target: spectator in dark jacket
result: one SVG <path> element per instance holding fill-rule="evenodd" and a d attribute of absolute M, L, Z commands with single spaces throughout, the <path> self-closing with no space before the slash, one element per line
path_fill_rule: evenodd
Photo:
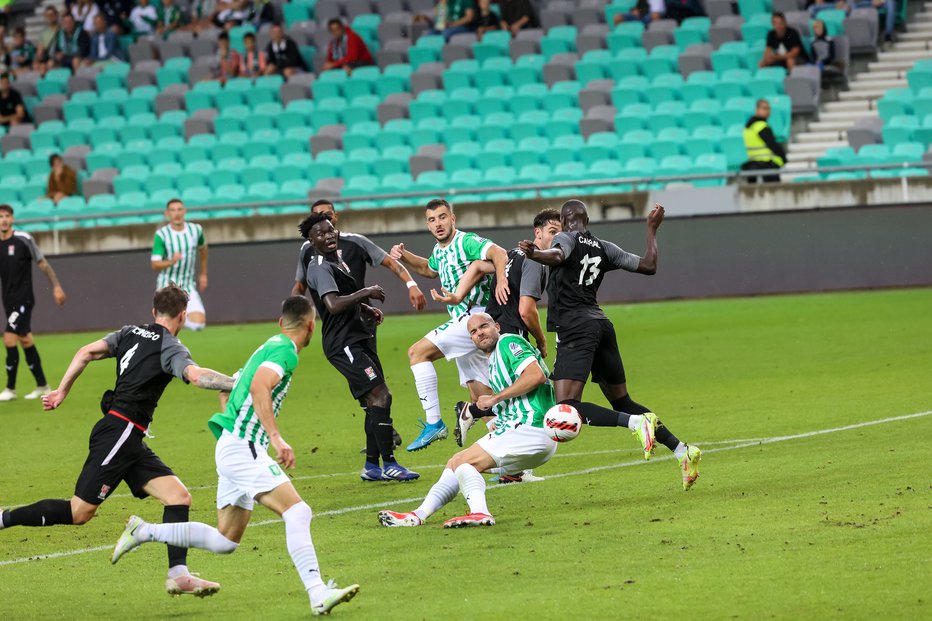
<path fill-rule="evenodd" d="M 822 20 L 817 19 L 812 22 L 811 28 L 813 36 L 811 47 L 813 58 L 813 62 L 823 71 L 833 68 L 835 63 L 835 45 L 832 37 L 827 36 L 825 24 Z"/>
<path fill-rule="evenodd" d="M 640 21 L 645 24 L 662 19 L 666 13 L 666 5 L 664 0 L 638 0 L 634 7 L 627 13 L 615 15 L 613 20 L 616 25 L 625 21 Z"/>
<path fill-rule="evenodd" d="M 328 24 L 328 29 L 332 36 L 327 48 L 327 61 L 324 66 L 324 70 L 343 69 L 350 73 L 354 68 L 373 64 L 372 56 L 365 43 L 359 35 L 346 26 L 338 19 L 331 19 Z"/>
<path fill-rule="evenodd" d="M 74 18 L 69 12 L 61 17 L 61 28 L 54 40 L 50 54 L 52 67 L 63 67 L 76 70 L 83 60 L 89 56 L 90 50 L 90 37 L 77 24 Z"/>
<path fill-rule="evenodd" d="M 480 41 L 484 33 L 489 31 L 500 30 L 500 20 L 497 14 L 491 10 L 491 0 L 478 0 L 478 9 L 473 23 L 473 27 Z"/>
<path fill-rule="evenodd" d="M 808 63 L 808 58 L 802 44 L 801 37 L 795 29 L 788 27 L 784 14 L 780 12 L 774 12 L 772 19 L 773 28 L 767 35 L 765 51 L 759 67 L 778 66 L 783 67 L 790 71 L 797 65 L 803 65 Z"/>
<path fill-rule="evenodd" d="M 25 107 L 23 99 L 19 92 L 11 87 L 10 78 L 9 73 L 2 73 L 0 76 L 0 126 L 4 127 L 8 127 L 29 121 L 28 113 Z"/>
<path fill-rule="evenodd" d="M 117 35 L 109 28 L 106 17 L 99 12 L 94 19 L 95 31 L 91 38 L 89 56 L 82 62 L 86 65 L 92 65 L 96 63 L 124 60 L 124 55 Z"/>
<path fill-rule="evenodd" d="M 108 27 L 116 34 L 120 35 L 128 33 L 131 30 L 128 24 L 129 16 L 134 7 L 134 3 L 130 0 L 97 0 L 99 10 L 106 18 Z"/>
<path fill-rule="evenodd" d="M 529 0 L 499 0 L 499 5 L 501 13 L 501 25 L 502 29 L 510 31 L 515 37 L 521 29 L 528 28 L 537 28 L 539 23 Z"/>
<path fill-rule="evenodd" d="M 675 20 L 679 23 L 690 17 L 701 16 L 706 15 L 698 0 L 666 0 L 666 17 Z"/>
<path fill-rule="evenodd" d="M 278 24 L 273 24 L 270 30 L 271 39 L 267 47 L 266 52 L 268 63 L 266 70 L 266 74 L 281 74 L 286 80 L 296 73 L 307 71 L 307 69 L 298 46 L 293 39 L 285 35 L 282 26 Z"/>

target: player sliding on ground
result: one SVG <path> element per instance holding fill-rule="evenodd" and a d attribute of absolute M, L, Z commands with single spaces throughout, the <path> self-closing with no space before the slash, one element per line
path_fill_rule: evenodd
<path fill-rule="evenodd" d="M 472 342 L 487 356 L 493 394 L 480 396 L 478 402 L 481 409 L 491 408 L 497 416 L 495 430 L 451 458 L 438 481 L 430 490 L 421 505 L 412 512 L 402 513 L 384 510 L 378 514 L 380 524 L 389 527 L 418 526 L 462 491 L 470 513 L 445 521 L 444 528 L 495 525 L 495 520 L 487 506 L 485 494 L 486 484 L 481 472 L 497 467 L 507 474 L 513 474 L 545 464 L 556 452 L 556 444 L 543 429 L 544 414 L 555 404 L 553 389 L 547 377 L 548 371 L 539 351 L 521 336 L 501 334 L 499 325 L 486 313 L 473 313 L 468 320 L 467 326 Z"/>
<path fill-rule="evenodd" d="M 143 441 L 162 393 L 174 376 L 204 389 L 229 391 L 233 386 L 232 378 L 209 369 L 198 367 L 177 335 L 186 319 L 187 294 L 173 283 L 155 292 L 153 303 L 154 324 L 129 325 L 81 348 L 74 357 L 57 389 L 42 397 L 45 410 L 57 409 L 64 402 L 74 383 L 90 362 L 112 357 L 117 359 L 117 377 L 114 390 L 105 392 L 100 404 L 104 415 L 93 428 L 89 442 L 90 450 L 71 500 L 50 499 L 0 513 L 0 527 L 25 526 L 81 525 L 87 523 L 120 483 L 125 481 L 134 496 L 141 499 L 151 495 L 164 505 L 163 520 L 170 523 L 187 522 L 192 497 L 181 481 Z M 187 550 L 185 544 L 168 548 L 169 568 L 166 590 L 172 595 L 191 594 L 201 597 L 215 593 L 221 585 L 190 575 L 186 565 Z"/>
<path fill-rule="evenodd" d="M 316 554 L 309 530 L 312 517 L 311 508 L 301 499 L 283 468 L 293 468 L 295 461 L 295 453 L 278 431 L 276 420 L 298 362 L 298 353 L 308 345 L 313 334 L 315 319 L 313 308 L 304 296 L 294 296 L 285 300 L 279 322 L 281 333 L 271 338 L 255 351 L 241 370 L 222 413 L 215 414 L 208 424 L 217 439 L 215 458 L 219 477 L 217 490 L 218 528 L 195 522 L 150 525 L 137 516 L 131 516 L 123 533 L 115 546 L 111 561 L 115 563 L 127 552 L 144 543 L 161 542 L 169 545 L 199 548 L 227 555 L 237 549 L 248 524 L 256 500 L 281 517 L 285 523 L 287 548 L 310 599 L 312 613 L 327 614 L 334 607 L 353 598 L 360 588 L 355 584 L 342 589 L 326 585 L 322 581 Z M 277 459 L 273 460 L 267 452 L 270 443 L 275 449 Z"/>
<path fill-rule="evenodd" d="M 689 490 L 696 481 L 701 453 L 698 447 L 684 444 L 664 426 L 648 408 L 633 401 L 628 393 L 624 368 L 618 347 L 614 326 L 598 305 L 597 293 L 606 272 L 619 269 L 649 275 L 656 274 L 658 253 L 656 233 L 663 220 L 664 210 L 658 203 L 647 217 L 647 249 L 644 257 L 629 253 L 612 243 L 595 237 L 588 229 L 589 221 L 586 205 L 578 200 L 569 200 L 562 206 L 561 213 L 563 231 L 554 237 L 550 250 L 539 249 L 532 241 L 522 241 L 518 245 L 528 257 L 550 267 L 548 290 L 548 331 L 556 332 L 558 345 L 552 378 L 554 382 L 557 402 L 574 406 L 586 424 L 594 426 L 626 427 L 636 433 L 642 444 L 646 460 L 651 457 L 656 439 L 673 451 L 681 466 L 683 490 Z M 580 401 L 590 373 L 612 406 L 612 410 Z"/>
<path fill-rule="evenodd" d="M 461 385 L 469 389 L 472 401 L 489 392 L 488 367 L 483 356 L 471 341 L 464 322 L 472 313 L 483 312 L 490 297 L 490 279 L 485 277 L 460 304 L 447 306 L 451 319 L 429 333 L 409 348 L 408 354 L 417 392 L 427 420 L 418 436 L 405 450 L 412 451 L 423 449 L 433 442 L 447 437 L 449 431 L 441 418 L 437 375 L 432 363 L 442 358 L 456 361 Z M 389 255 L 394 259 L 400 261 L 422 276 L 429 278 L 439 278 L 443 288 L 452 292 L 472 261 L 489 259 L 494 265 L 498 280 L 495 296 L 501 304 L 506 303 L 509 295 L 508 281 L 505 274 L 507 255 L 501 247 L 473 233 L 465 233 L 456 229 L 456 218 L 451 205 L 445 199 L 434 199 L 428 202 L 425 210 L 428 229 L 437 242 L 429 258 L 420 257 L 406 250 L 403 243 L 393 246 Z"/>

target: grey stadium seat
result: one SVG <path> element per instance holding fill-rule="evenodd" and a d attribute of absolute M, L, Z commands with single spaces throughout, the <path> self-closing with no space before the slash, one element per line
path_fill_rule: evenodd
<path fill-rule="evenodd" d="M 597 106 L 608 105 L 611 101 L 610 93 L 603 90 L 593 89 L 588 86 L 580 91 L 579 98 L 580 107 L 585 113 Z"/>
<path fill-rule="evenodd" d="M 575 80 L 575 64 L 579 58 L 578 54 L 569 53 L 555 54 L 548 63 L 544 65 L 543 72 L 544 82 L 550 87 L 559 82 Z"/>
<path fill-rule="evenodd" d="M 330 19 L 343 17 L 341 3 L 339 0 L 319 0 L 315 8 L 315 14 L 318 22 L 325 25 Z"/>
<path fill-rule="evenodd" d="M 723 43 L 742 40 L 742 35 L 740 29 L 737 29 L 730 26 L 721 26 L 715 25 L 710 28 L 709 35 L 709 39 L 714 49 L 718 49 Z"/>
<path fill-rule="evenodd" d="M 185 139 L 188 140 L 193 136 L 201 134 L 210 134 L 214 133 L 214 124 L 212 120 L 203 118 L 196 118 L 192 116 L 186 119 L 184 123 L 184 127 Z"/>
<path fill-rule="evenodd" d="M 857 54 L 868 54 L 876 51 L 877 45 L 879 25 L 877 11 L 873 9 L 855 9 L 843 22 L 845 36 L 849 39 L 851 52 Z"/>
<path fill-rule="evenodd" d="M 678 67 L 681 74 L 685 79 L 692 73 L 698 71 L 708 71 L 712 70 L 711 59 L 712 46 L 709 44 L 695 44 L 688 47 L 678 58 Z"/>
<path fill-rule="evenodd" d="M 351 22 L 356 16 L 374 13 L 378 12 L 372 8 L 378 5 L 378 1 L 374 2 L 370 2 L 370 0 L 345 0 L 344 5 L 344 14 L 346 17 L 347 22 Z"/>
<path fill-rule="evenodd" d="M 792 103 L 792 112 L 797 113 L 815 113 L 818 109 L 821 90 L 821 72 L 818 67 L 811 65 L 794 68 L 790 75 L 784 79 L 784 87 L 786 94 L 790 96 Z"/>
<path fill-rule="evenodd" d="M 423 172 L 438 170 L 442 170 L 442 158 L 429 155 L 419 155 L 414 155 L 409 158 L 409 166 L 410 172 L 413 178 L 417 178 Z"/>
<path fill-rule="evenodd" d="M 707 16 L 711 19 L 713 23 L 721 16 L 733 14 L 732 1 L 730 0 L 705 0 L 704 4 Z"/>
<path fill-rule="evenodd" d="M 882 143 L 882 136 L 883 120 L 878 117 L 868 117 L 857 120 L 852 128 L 847 131 L 847 139 L 850 146 L 856 150 L 866 144 L 877 144 Z"/>

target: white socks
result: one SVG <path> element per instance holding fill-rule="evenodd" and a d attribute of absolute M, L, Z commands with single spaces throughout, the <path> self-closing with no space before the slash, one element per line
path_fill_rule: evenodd
<path fill-rule="evenodd" d="M 486 484 L 484 479 L 474 466 L 467 464 L 463 464 L 456 468 L 455 475 L 460 489 L 464 496 L 469 507 L 469 513 L 479 513 L 490 515 L 487 505 L 485 496 Z"/>
<path fill-rule="evenodd" d="M 326 596 L 327 589 L 321 578 L 316 553 L 309 530 L 312 517 L 312 510 L 305 502 L 301 501 L 290 508 L 282 514 L 286 529 L 286 542 L 289 553 L 308 594 L 312 605 L 319 605 Z"/>
<path fill-rule="evenodd" d="M 219 554 L 228 554 L 233 552 L 238 548 L 238 544 L 226 538 L 216 529 L 206 524 L 195 522 L 183 522 L 179 523 L 157 524 L 142 524 L 133 535 L 139 540 L 146 542 L 156 541 L 183 548 L 195 548 L 207 550 Z"/>
<path fill-rule="evenodd" d="M 682 460 L 685 455 L 686 455 L 688 447 L 684 443 L 680 442 L 674 451 L 674 455 L 678 460 Z"/>
<path fill-rule="evenodd" d="M 438 390 L 438 380 L 436 372 L 432 362 L 422 362 L 410 366 L 414 376 L 416 389 L 426 416 L 426 420 L 428 424 L 434 424 L 441 420 L 441 414 Z"/>
<path fill-rule="evenodd" d="M 431 488 L 420 506 L 413 512 L 422 522 L 454 498 L 460 489 L 458 480 L 452 469 L 446 467 L 442 473 L 440 479 Z"/>
<path fill-rule="evenodd" d="M 641 424 L 643 419 L 643 415 L 631 415 L 628 422 L 627 426 L 629 430 L 633 432 L 637 430 L 637 429 Z"/>

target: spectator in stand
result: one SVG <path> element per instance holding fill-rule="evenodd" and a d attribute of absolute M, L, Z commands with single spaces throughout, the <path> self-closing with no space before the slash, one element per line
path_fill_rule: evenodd
<path fill-rule="evenodd" d="M 796 30 L 787 26 L 786 18 L 782 12 L 774 12 L 772 18 L 772 30 L 768 32 L 764 54 L 759 64 L 760 67 L 779 66 L 791 71 L 795 66 L 808 64 L 808 58 L 802 44 L 801 37 Z"/>
<path fill-rule="evenodd" d="M 472 25 L 477 34 L 477 38 L 481 40 L 484 33 L 489 31 L 500 30 L 500 19 L 496 13 L 491 10 L 491 0 L 478 0 L 478 8 L 475 19 Z"/>
<path fill-rule="evenodd" d="M 619 24 L 625 21 L 640 21 L 646 24 L 658 20 L 663 19 L 666 13 L 666 5 L 664 0 L 639 0 L 629 13 L 615 15 L 613 20 L 615 25 Z"/>
<path fill-rule="evenodd" d="M 133 8 L 133 2 L 130 0 L 97 0 L 98 7 L 100 12 L 106 19 L 108 27 L 113 31 L 113 33 L 119 36 L 130 32 L 129 23 L 129 16 Z"/>
<path fill-rule="evenodd" d="M 531 4 L 530 0 L 499 0 L 499 6 L 501 13 L 501 28 L 510 31 L 512 36 L 516 36 L 521 29 L 526 28 L 537 28 L 539 25 L 536 15 Z"/>
<path fill-rule="evenodd" d="M 45 71 L 47 64 L 51 59 L 49 52 L 57 37 L 59 29 L 59 15 L 57 10 L 53 7 L 49 7 L 45 9 L 44 14 L 46 25 L 39 36 L 34 69 L 43 73 Z"/>
<path fill-rule="evenodd" d="M 838 74 L 840 68 L 836 65 L 835 50 L 835 45 L 832 37 L 827 36 L 826 28 L 823 20 L 815 19 L 811 25 L 811 29 L 813 36 L 811 47 L 813 57 L 813 61 L 825 75 L 827 73 L 833 73 Z"/>
<path fill-rule="evenodd" d="M 327 60 L 323 68 L 324 70 L 343 69 L 350 74 L 352 69 L 362 66 L 372 65 L 373 61 L 370 51 L 360 36 L 338 19 L 331 19 L 328 23 L 328 29 L 331 34 L 332 38 L 327 47 Z"/>
<path fill-rule="evenodd" d="M 252 23 L 256 29 L 256 31 L 260 31 L 264 25 L 273 23 L 275 18 L 274 8 L 270 0 L 255 0 L 252 9 Z"/>
<path fill-rule="evenodd" d="M 759 99 L 756 104 L 755 115 L 748 120 L 743 135 L 748 157 L 748 161 L 741 166 L 742 170 L 765 170 L 778 171 L 785 165 L 786 153 L 782 146 L 778 143 L 768 122 L 772 107 L 766 99 Z M 780 182 L 779 173 L 757 177 L 749 177 L 747 181 L 754 183 L 760 178 L 764 182 Z"/>
<path fill-rule="evenodd" d="M 67 13 L 62 16 L 61 28 L 54 41 L 51 53 L 50 67 L 62 67 L 76 70 L 83 59 L 88 57 L 90 50 L 90 39 L 87 33 L 80 28 L 71 14 Z"/>
<path fill-rule="evenodd" d="M 441 34 L 447 42 L 458 33 L 472 32 L 476 12 L 474 0 L 439 0 L 435 8 L 434 20 L 423 14 L 418 14 L 413 18 L 414 23 L 422 23 L 431 24 L 430 34 L 436 35 Z"/>
<path fill-rule="evenodd" d="M 151 35 L 156 31 L 156 27 L 158 23 L 158 13 L 155 7 L 150 4 L 150 0 L 138 0 L 139 4 L 132 9 L 129 19 L 134 34 L 138 36 L 147 36 Z"/>
<path fill-rule="evenodd" d="M 294 40 L 284 34 L 281 24 L 273 24 L 270 30 L 271 39 L 267 47 L 266 54 L 268 61 L 266 68 L 266 74 L 280 74 L 287 79 L 296 73 L 303 72 L 307 69 L 298 47 Z"/>
<path fill-rule="evenodd" d="M 240 55 L 230 46 L 229 35 L 227 32 L 222 32 L 218 37 L 218 63 L 216 79 L 224 83 L 229 79 L 237 77 L 241 62 Z"/>
<path fill-rule="evenodd" d="M 79 0 L 71 6 L 71 13 L 75 20 L 80 26 L 83 31 L 89 33 L 94 31 L 94 17 L 98 14 L 99 10 L 96 4 L 91 0 Z"/>
<path fill-rule="evenodd" d="M 675 20 L 680 23 L 686 18 L 706 15 L 701 4 L 696 0 L 665 0 L 666 12 L 666 17 Z"/>
<path fill-rule="evenodd" d="M 8 127 L 29 121 L 29 116 L 20 93 L 11 87 L 10 76 L 7 72 L 0 74 L 0 126 Z"/>
<path fill-rule="evenodd" d="M 88 66 L 98 63 L 104 63 L 116 61 L 121 61 L 125 59 L 118 36 L 109 27 L 106 18 L 103 13 L 99 13 L 94 17 L 95 27 L 94 33 L 91 38 L 89 58 L 84 59 L 83 63 Z"/>
<path fill-rule="evenodd" d="M 182 23 L 182 11 L 174 4 L 174 0 L 162 0 L 162 5 L 158 12 L 158 22 L 156 26 L 156 32 L 160 34 L 163 39 L 167 39 L 171 33 L 178 29 Z"/>
<path fill-rule="evenodd" d="M 77 194 L 77 176 L 75 171 L 64 163 L 62 157 L 57 154 L 52 154 L 49 159 L 51 170 L 48 180 L 47 191 L 47 197 L 57 204 L 63 198 L 75 195 Z"/>
<path fill-rule="evenodd" d="M 10 70 L 17 75 L 31 70 L 35 61 L 36 55 L 36 47 L 31 43 L 26 40 L 25 28 L 21 27 L 17 27 L 13 34 L 11 47 L 7 50 L 8 54 L 8 59 L 7 63 Z"/>
<path fill-rule="evenodd" d="M 885 16 L 885 41 L 892 42 L 894 33 L 896 18 L 896 4 L 895 0 L 855 0 L 846 3 L 845 0 L 840 0 L 834 7 L 845 10 L 849 15 L 852 9 L 872 8 L 878 11 L 884 8 Z M 817 1 L 809 8 L 811 17 L 814 17 L 819 11 L 830 8 L 833 6 Z"/>
<path fill-rule="evenodd" d="M 223 28 L 229 22 L 233 22 L 234 25 L 239 25 L 248 20 L 251 10 L 251 4 L 250 0 L 233 0 L 230 2 L 217 2 L 215 5 L 212 20 L 216 26 Z"/>
<path fill-rule="evenodd" d="M 267 74 L 267 59 L 265 53 L 257 49 L 256 44 L 256 36 L 252 33 L 246 33 L 243 38 L 244 52 L 241 56 L 241 60 L 239 76 L 252 78 Z"/>

